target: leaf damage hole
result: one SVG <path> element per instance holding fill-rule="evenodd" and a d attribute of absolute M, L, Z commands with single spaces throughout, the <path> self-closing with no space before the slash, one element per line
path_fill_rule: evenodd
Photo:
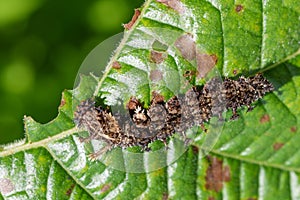
<path fill-rule="evenodd" d="M 15 189 L 14 185 L 10 179 L 5 178 L 1 178 L 0 181 L 0 192 L 5 195 L 10 193 Z"/>
<path fill-rule="evenodd" d="M 127 30 L 130 30 L 135 23 L 136 21 L 139 17 L 141 13 L 142 12 L 138 9 L 135 9 L 134 15 L 133 16 L 130 22 L 127 23 L 122 26 Z"/>
<path fill-rule="evenodd" d="M 222 113 L 226 110 L 232 110 L 233 114 L 231 120 L 238 118 L 237 109 L 247 105 L 249 112 L 254 108 L 250 105 L 264 96 L 268 92 L 275 90 L 272 84 L 260 74 L 256 74 L 255 76 L 247 78 L 241 77 L 237 80 L 225 78 L 224 82 L 215 77 L 206 83 L 202 88 L 194 86 L 183 95 L 174 96 L 167 100 L 158 92 L 153 92 L 150 105 L 145 105 L 136 97 L 132 96 L 126 105 L 127 110 L 122 113 L 120 112 L 112 113 L 110 107 L 100 106 L 95 106 L 95 99 L 89 99 L 80 103 L 74 114 L 74 120 L 78 127 L 84 127 L 90 134 L 90 136 L 81 140 L 83 142 L 88 142 L 92 139 L 101 140 L 109 144 L 104 148 L 92 154 L 90 158 L 95 159 L 104 152 L 113 148 L 118 147 L 125 148 L 133 146 L 138 146 L 146 151 L 150 150 L 149 144 L 157 140 L 162 141 L 167 147 L 167 141 L 175 132 L 185 138 L 185 131 L 194 126 L 199 126 L 206 132 L 205 124 L 214 116 L 218 116 L 222 121 Z M 226 168 L 223 175 L 226 175 Z M 154 72 L 160 74 L 160 71 Z M 155 80 L 160 80 L 156 77 Z"/>
<path fill-rule="evenodd" d="M 223 161 L 219 159 L 216 157 L 208 156 L 209 165 L 207 169 L 205 178 L 206 182 L 205 187 L 207 188 L 205 189 L 212 190 L 218 192 L 219 192 L 222 190 L 223 186 L 223 182 L 229 182 L 231 178 L 230 171 L 229 167 L 227 166 L 223 167 Z"/>

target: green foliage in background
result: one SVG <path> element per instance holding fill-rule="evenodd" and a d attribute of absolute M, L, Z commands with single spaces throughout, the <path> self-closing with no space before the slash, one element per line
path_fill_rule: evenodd
<path fill-rule="evenodd" d="M 13 147 L 4 147 L 0 153 L 0 199 L 135 199 L 256 199 L 300 199 L 300 153 L 299 149 L 300 135 L 299 125 L 300 111 L 300 44 L 300 9 L 296 0 L 285 1 L 249 2 L 183 0 L 176 7 L 160 3 L 155 0 L 147 0 L 143 7 L 141 15 L 133 28 L 127 32 L 121 45 L 113 58 L 123 66 L 119 71 L 108 65 L 104 77 L 83 76 L 79 87 L 72 91 L 64 91 L 59 116 L 53 121 L 47 124 L 39 124 L 29 117 L 25 118 L 26 142 Z M 130 43 L 133 39 L 152 40 L 152 34 L 163 34 L 163 32 L 150 33 L 146 30 L 151 27 L 163 28 L 170 31 L 175 30 L 183 34 L 190 33 L 195 37 L 197 47 L 206 54 L 215 54 L 218 58 L 217 66 L 223 76 L 248 75 L 264 71 L 264 75 L 275 85 L 275 91 L 265 96 L 262 101 L 257 102 L 255 109 L 251 112 L 241 111 L 241 118 L 235 121 L 226 121 L 219 139 L 208 156 L 203 157 L 203 134 L 199 133 L 196 139 L 185 154 L 173 164 L 154 172 L 137 174 L 118 171 L 108 167 L 98 161 L 92 162 L 86 158 L 90 151 L 79 139 L 78 129 L 74 128 L 72 104 L 72 98 L 78 100 L 86 98 L 87 92 L 100 94 L 104 93 L 109 103 L 115 102 L 117 92 L 124 101 L 128 100 L 128 96 L 140 94 L 145 103 L 149 101 L 151 93 L 154 89 L 149 81 L 150 68 L 145 67 L 149 61 L 149 49 L 146 44 L 142 50 L 138 43 Z M 185 71 L 187 67 L 181 55 L 178 51 L 175 55 L 169 55 L 161 67 L 167 73 L 169 68 L 176 69 L 179 78 Z M 167 79 L 161 89 L 168 88 L 170 83 Z M 127 53 L 129 49 L 132 53 L 129 60 Z M 169 37 L 162 37 L 166 42 Z M 129 90 L 130 94 L 124 93 Z"/>
<path fill-rule="evenodd" d="M 24 134 L 23 123 L 22 119 L 24 114 L 32 116 L 39 121 L 44 123 L 49 121 L 57 115 L 57 107 L 59 104 L 61 91 L 66 88 L 72 88 L 78 70 L 86 55 L 97 45 L 110 36 L 123 31 L 122 23 L 126 23 L 130 20 L 133 13 L 133 9 L 140 6 L 145 0 L 98 0 L 76 1 L 65 0 L 63 1 L 56 0 L 52 1 L 48 0 L 0 0 L 0 103 L 1 107 L 0 112 L 0 144 L 11 142 L 18 138 L 23 138 Z"/>

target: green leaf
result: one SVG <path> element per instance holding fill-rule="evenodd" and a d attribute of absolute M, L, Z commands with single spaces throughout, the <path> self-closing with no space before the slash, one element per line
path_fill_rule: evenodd
<path fill-rule="evenodd" d="M 125 35 L 100 79 L 92 75 L 82 76 L 79 86 L 71 91 L 64 90 L 58 117 L 47 124 L 39 124 L 29 117 L 25 117 L 25 140 L 0 148 L 0 199 L 161 199 L 300 199 L 300 154 L 299 150 L 300 86 L 300 8 L 296 0 L 284 1 L 232 1 L 172 0 L 161 3 L 155 0 L 147 0 L 144 5 L 140 16 L 133 26 Z M 148 173 L 126 173 L 106 166 L 99 161 L 91 162 L 86 157 L 91 152 L 91 148 L 78 140 L 87 133 L 78 130 L 73 122 L 73 112 L 79 102 L 95 94 L 105 97 L 107 105 L 114 105 L 120 99 L 125 102 L 132 96 L 139 96 L 145 104 L 149 105 L 152 91 L 160 91 L 167 99 L 177 93 L 182 93 L 185 89 L 178 89 L 187 79 L 183 76 L 187 71 L 198 69 L 193 63 L 188 61 L 180 50 L 171 49 L 173 53 L 166 56 L 163 62 L 154 68 L 150 57 L 153 41 L 155 50 L 163 52 L 182 35 L 191 35 L 195 42 L 198 53 L 215 56 L 217 60 L 216 65 L 222 76 L 250 75 L 261 71 L 275 85 L 275 91 L 267 95 L 260 101 L 256 102 L 254 110 L 248 113 L 242 109 L 240 119 L 226 122 L 215 145 L 208 155 L 204 154 L 207 149 L 204 143 L 205 133 L 198 133 L 194 142 L 176 162 L 164 168 Z M 159 84 L 152 84 L 151 72 L 158 69 L 162 74 Z M 113 69 L 112 64 L 116 61 L 121 65 L 121 69 Z M 199 76 L 194 82 L 201 84 Z"/>

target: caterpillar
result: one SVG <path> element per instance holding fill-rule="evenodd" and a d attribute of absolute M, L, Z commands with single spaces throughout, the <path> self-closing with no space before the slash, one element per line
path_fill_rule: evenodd
<path fill-rule="evenodd" d="M 140 101 L 135 97 L 131 97 L 126 106 L 127 112 L 123 114 L 119 112 L 112 114 L 109 108 L 104 108 L 100 106 L 95 106 L 94 100 L 90 99 L 84 101 L 79 104 L 74 114 L 74 120 L 77 127 L 86 129 L 89 133 L 89 137 L 85 138 L 81 138 L 81 142 L 88 142 L 93 139 L 106 142 L 109 145 L 93 153 L 89 156 L 93 161 L 103 153 L 116 147 L 127 148 L 133 146 L 138 146 L 147 151 L 151 150 L 148 145 L 154 141 L 159 140 L 163 142 L 167 145 L 167 139 L 177 132 L 185 137 L 186 130 L 194 126 L 200 126 L 205 130 L 204 123 L 209 121 L 213 116 L 218 116 L 222 121 L 222 113 L 226 110 L 232 110 L 232 114 L 231 121 L 239 117 L 237 110 L 245 105 L 249 111 L 253 110 L 252 103 L 262 98 L 265 94 L 274 90 L 274 86 L 265 78 L 259 73 L 252 77 L 240 77 L 236 80 L 225 78 L 223 81 L 217 78 L 213 78 L 205 84 L 202 88 L 195 86 L 191 87 L 183 96 L 172 96 L 169 100 L 165 101 L 163 96 L 156 92 L 152 92 L 152 99 L 149 107 L 145 109 Z"/>

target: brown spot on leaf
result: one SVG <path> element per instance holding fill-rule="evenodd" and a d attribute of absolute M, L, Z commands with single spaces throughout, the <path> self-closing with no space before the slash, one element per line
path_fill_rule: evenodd
<path fill-rule="evenodd" d="M 198 154 L 199 152 L 199 148 L 196 146 L 192 146 L 192 150 L 194 154 Z"/>
<path fill-rule="evenodd" d="M 229 182 L 231 178 L 230 174 L 230 170 L 228 166 L 225 166 L 223 169 L 223 181 L 228 182 Z"/>
<path fill-rule="evenodd" d="M 152 61 L 157 64 L 159 64 L 163 62 L 165 58 L 165 55 L 163 53 L 155 51 L 151 51 L 151 58 L 150 56 L 151 61 Z"/>
<path fill-rule="evenodd" d="M 263 123 L 261 124 L 266 123 L 270 121 L 270 116 L 268 114 L 264 114 L 260 119 L 260 123 Z"/>
<path fill-rule="evenodd" d="M 164 97 L 162 95 L 155 91 L 153 91 L 152 94 L 152 99 L 151 104 L 163 103 L 164 101 Z"/>
<path fill-rule="evenodd" d="M 168 193 L 163 193 L 162 200 L 168 200 L 169 198 L 168 197 Z"/>
<path fill-rule="evenodd" d="M 64 97 L 62 97 L 59 107 L 63 107 L 66 103 L 66 101 Z"/>
<path fill-rule="evenodd" d="M 290 128 L 290 131 L 294 133 L 297 131 L 297 127 L 295 126 L 294 126 Z"/>
<path fill-rule="evenodd" d="M 216 64 L 218 60 L 217 56 L 214 54 L 210 55 L 206 54 L 198 53 L 196 55 L 197 66 L 198 74 L 198 78 L 204 78 L 207 74 L 207 73 L 211 71 L 211 70 Z"/>
<path fill-rule="evenodd" d="M 208 200 L 215 200 L 215 198 L 211 196 L 210 197 L 209 195 Z"/>
<path fill-rule="evenodd" d="M 185 34 L 178 38 L 175 42 L 175 46 L 180 52 L 183 57 L 188 60 L 191 60 L 195 59 L 196 53 L 196 45 L 194 40 L 190 34 Z"/>
<path fill-rule="evenodd" d="M 131 21 L 126 24 L 123 25 L 124 28 L 128 30 L 132 29 L 131 28 L 134 24 L 138 18 L 140 16 L 141 12 L 139 9 L 135 9 L 134 15 L 133 16 L 131 20 Z"/>
<path fill-rule="evenodd" d="M 75 186 L 75 184 L 72 184 L 68 190 L 66 191 L 66 195 L 69 196 L 70 196 Z"/>
<path fill-rule="evenodd" d="M 234 75 L 237 75 L 238 71 L 239 70 L 234 69 L 233 72 Z"/>
<path fill-rule="evenodd" d="M 157 0 L 157 2 L 161 3 L 167 6 L 181 14 L 183 14 L 185 12 L 185 8 L 183 4 L 179 1 L 181 0 Z"/>
<path fill-rule="evenodd" d="M 251 197 L 246 200 L 257 200 L 257 198 Z"/>
<path fill-rule="evenodd" d="M 208 160 L 210 161 L 210 164 L 206 172 L 206 176 L 205 177 L 206 181 L 205 188 L 209 190 L 213 190 L 217 192 L 221 191 L 223 186 L 223 182 L 225 181 L 226 182 L 230 181 L 230 170 L 228 166 L 227 166 L 223 168 L 223 161 L 215 157 L 208 156 Z"/>
<path fill-rule="evenodd" d="M 276 151 L 283 147 L 285 145 L 282 143 L 276 143 L 273 145 L 273 149 Z"/>
<path fill-rule="evenodd" d="M 106 184 L 102 186 L 101 189 L 101 193 L 105 193 L 106 192 L 111 188 L 111 184 Z"/>
<path fill-rule="evenodd" d="M 5 195 L 13 191 L 14 189 L 14 185 L 11 180 L 10 180 L 6 178 L 2 178 L 1 180 L 0 178 L 0 192 Z"/>
<path fill-rule="evenodd" d="M 193 70 L 189 70 L 185 71 L 185 73 L 183 74 L 183 78 L 184 76 L 188 81 L 190 84 L 193 79 L 193 77 L 197 76 L 197 71 Z"/>
<path fill-rule="evenodd" d="M 150 73 L 150 80 L 154 82 L 157 82 L 163 79 L 163 73 L 159 70 L 155 69 L 157 70 L 151 70 Z"/>
<path fill-rule="evenodd" d="M 244 7 L 241 5 L 236 5 L 235 10 L 235 11 L 239 13 L 240 12 L 242 11 Z"/>
<path fill-rule="evenodd" d="M 120 63 L 118 61 L 114 61 L 112 65 L 112 68 L 116 69 L 120 69 L 121 67 Z"/>

